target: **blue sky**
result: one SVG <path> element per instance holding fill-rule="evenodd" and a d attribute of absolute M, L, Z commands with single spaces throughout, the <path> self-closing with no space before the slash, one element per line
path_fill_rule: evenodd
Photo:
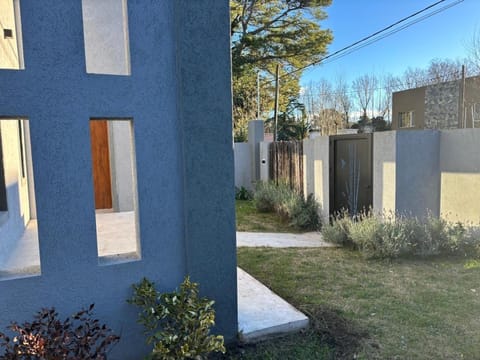
<path fill-rule="evenodd" d="M 409 67 L 427 67 L 430 61 L 435 58 L 441 58 L 460 59 L 466 57 L 468 44 L 476 29 L 480 31 L 480 0 L 464 0 L 463 2 L 392 35 L 330 63 L 313 67 L 304 71 L 302 78 L 302 84 L 306 85 L 310 81 L 317 81 L 322 78 L 334 81 L 337 76 L 341 75 L 349 82 L 359 76 L 373 73 L 377 75 L 388 73 L 400 75 Z M 436 2 L 436 0 L 333 0 L 333 4 L 325 9 L 329 18 L 322 23 L 322 27 L 331 29 L 335 38 L 329 47 L 329 53 L 336 51 L 401 19 Z M 432 9 L 438 9 L 447 4 L 454 4 L 457 0 L 448 0 Z"/>

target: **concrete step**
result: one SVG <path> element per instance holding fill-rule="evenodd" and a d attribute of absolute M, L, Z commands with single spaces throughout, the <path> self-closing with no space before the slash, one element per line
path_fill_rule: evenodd
<path fill-rule="evenodd" d="M 238 315 L 239 337 L 240 341 L 247 343 L 256 342 L 288 333 L 295 332 L 308 327 L 309 321 L 308 317 L 306 316 L 250 275 L 241 269 L 237 267 L 238 293 Z"/>

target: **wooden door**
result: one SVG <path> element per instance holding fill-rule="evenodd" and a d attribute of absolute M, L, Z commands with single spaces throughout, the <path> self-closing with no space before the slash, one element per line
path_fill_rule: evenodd
<path fill-rule="evenodd" d="M 112 196 L 109 152 L 108 129 L 108 122 L 105 120 L 90 120 L 91 143 L 92 157 L 93 173 L 95 200 L 95 209 L 112 209 Z"/>

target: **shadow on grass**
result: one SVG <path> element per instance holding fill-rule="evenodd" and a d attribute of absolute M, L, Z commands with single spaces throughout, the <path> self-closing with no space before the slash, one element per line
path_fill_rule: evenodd
<path fill-rule="evenodd" d="M 351 320 L 346 319 L 336 310 L 320 306 L 310 307 L 302 309 L 310 318 L 310 327 L 300 332 L 252 344 L 237 344 L 229 346 L 225 355 L 215 354 L 208 359 L 269 359 L 316 360 L 337 360 L 356 359 L 358 351 L 362 345 L 369 342 L 368 333 Z"/>

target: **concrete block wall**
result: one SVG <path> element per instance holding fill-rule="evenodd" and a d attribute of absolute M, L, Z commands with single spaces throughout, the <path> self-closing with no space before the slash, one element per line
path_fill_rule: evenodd
<path fill-rule="evenodd" d="M 235 186 L 239 188 L 244 187 L 247 189 L 252 189 L 252 160 L 251 147 L 249 143 L 234 143 L 234 153 L 235 175 Z"/>
<path fill-rule="evenodd" d="M 480 225 L 480 129 L 457 129 L 459 130 L 443 131 L 440 132 L 440 164 L 439 163 L 441 193 L 440 198 L 440 212 L 444 218 L 454 222 L 459 221 Z"/>
<path fill-rule="evenodd" d="M 248 124 L 248 142 L 244 143 L 234 143 L 235 155 L 235 186 L 239 188 L 243 186 L 247 189 L 254 190 L 256 182 L 261 179 L 261 162 L 260 145 L 264 140 L 264 120 L 251 120 Z"/>
<path fill-rule="evenodd" d="M 479 152 L 480 148 L 480 129 L 458 129 L 454 130 L 423 130 L 376 132 L 373 138 L 373 162 L 372 166 L 373 196 L 373 211 L 390 215 L 398 214 L 422 218 L 428 214 L 439 216 L 448 220 L 480 225 L 480 162 Z M 304 140 L 304 194 L 313 193 L 321 204 L 325 215 L 329 213 L 329 137 L 319 137 L 314 139 Z"/>
<path fill-rule="evenodd" d="M 480 149 L 480 129 L 457 129 L 453 130 L 398 131 L 374 133 L 373 180 L 374 191 L 373 206 L 377 212 L 394 213 L 422 217 L 429 213 L 435 216 L 439 216 L 450 221 L 459 221 L 471 224 L 480 224 L 480 193 L 478 189 L 480 185 L 480 159 L 477 154 Z"/>
<path fill-rule="evenodd" d="M 397 131 L 391 131 L 389 132 L 377 132 L 373 134 L 373 162 L 372 166 L 373 198 L 373 208 L 376 213 L 394 214 L 396 210 L 396 174 L 397 170 L 396 161 L 396 149 L 397 151 L 396 141 Z"/>
<path fill-rule="evenodd" d="M 408 132 L 402 131 L 380 132 L 374 134 L 373 147 L 373 208 L 376 213 L 382 213 L 389 216 L 395 214 L 408 216 L 423 217 L 429 214 L 439 216 L 439 197 L 440 193 L 439 174 L 439 132 L 432 130 L 413 130 Z"/>
<path fill-rule="evenodd" d="M 42 274 L 32 277 L 0 281 L 0 328 L 4 329 L 11 320 L 30 320 L 33 314 L 42 307 L 55 306 L 63 317 L 91 303 L 96 303 L 96 315 L 123 337 L 108 358 L 125 360 L 142 358 L 147 351 L 142 330 L 136 322 L 137 310 L 125 301 L 131 295 L 131 285 L 146 276 L 155 282 L 161 292 L 175 289 L 187 273 L 200 284 L 202 294 L 216 300 L 217 332 L 223 334 L 228 341 L 235 339 L 237 332 L 236 272 L 233 145 L 231 134 L 230 34 L 228 1 L 185 0 L 149 1 L 129 0 L 127 6 L 130 64 L 130 75 L 87 74 L 82 17 L 82 1 L 39 0 L 21 0 L 21 9 L 25 70 L 0 70 L 0 117 L 7 118 L 25 117 L 29 118 Z M 138 193 L 139 229 L 142 253 L 139 260 L 100 266 L 97 253 L 89 126 L 92 117 L 111 119 L 133 119 Z"/>
<path fill-rule="evenodd" d="M 435 216 L 439 216 L 439 196 L 440 192 L 439 175 L 439 131 L 430 130 L 414 130 L 409 132 L 399 131 L 396 134 L 396 169 L 395 192 L 395 209 L 397 213 L 410 216 L 423 217 L 430 212 Z"/>
<path fill-rule="evenodd" d="M 330 192 L 329 163 L 329 136 L 319 136 L 312 139 L 308 139 L 304 140 L 303 156 L 304 172 L 304 195 L 307 196 L 312 193 L 321 206 L 322 215 L 326 221 L 330 212 L 329 196 Z"/>

